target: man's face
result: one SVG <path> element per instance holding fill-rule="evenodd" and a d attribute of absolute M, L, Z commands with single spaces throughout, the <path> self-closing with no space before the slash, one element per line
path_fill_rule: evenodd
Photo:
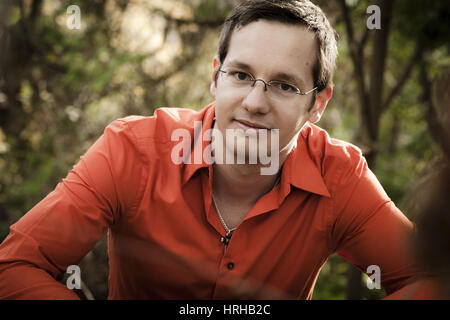
<path fill-rule="evenodd" d="M 313 74 L 312 70 L 316 60 L 317 50 L 317 45 L 314 33 L 300 25 L 290 25 L 263 20 L 259 20 L 234 31 L 230 41 L 227 55 L 220 69 L 226 71 L 231 70 L 251 75 L 256 79 L 262 79 L 266 82 L 275 81 L 283 81 L 293 85 L 303 92 L 309 91 L 314 87 Z M 254 87 L 248 86 L 248 90 L 238 90 L 225 79 L 229 76 L 219 71 L 217 81 L 214 86 L 215 75 L 219 66 L 216 58 L 211 92 L 216 99 L 216 124 L 224 136 L 227 129 L 246 129 L 242 122 L 258 124 L 269 129 L 279 129 L 279 145 L 280 151 L 289 150 L 306 121 L 318 122 L 331 94 L 331 88 L 318 93 L 318 99 L 313 109 L 308 112 L 313 102 L 313 93 L 306 95 L 295 95 L 287 99 L 273 99 L 269 92 L 264 90 L 264 85 L 261 81 L 257 81 Z M 245 77 L 240 73 L 233 73 L 238 77 Z"/>

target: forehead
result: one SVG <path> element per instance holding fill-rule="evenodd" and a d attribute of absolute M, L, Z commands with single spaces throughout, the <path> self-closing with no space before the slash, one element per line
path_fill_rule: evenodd
<path fill-rule="evenodd" d="M 234 30 L 229 43 L 228 52 L 224 64 L 228 61 L 237 61 L 251 66 L 254 71 L 262 75 L 268 76 L 277 73 L 295 74 L 300 77 L 306 82 L 312 82 L 312 69 L 315 63 L 317 54 L 317 41 L 314 33 L 302 25 L 291 25 L 264 20 L 258 20 L 238 29 Z"/>

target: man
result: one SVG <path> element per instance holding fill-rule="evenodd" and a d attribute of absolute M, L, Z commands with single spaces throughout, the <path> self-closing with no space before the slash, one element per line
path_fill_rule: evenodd
<path fill-rule="evenodd" d="M 11 227 L 11 231 L 0 247 L 0 298 L 73 299 L 77 295 L 59 282 L 69 265 L 76 265 L 108 229 L 109 277 L 109 299 L 164 299 L 285 298 L 310 299 L 318 275 L 328 256 L 336 252 L 362 270 L 375 264 L 381 272 L 381 282 L 389 294 L 405 287 L 422 276 L 414 265 L 408 242 L 414 226 L 392 203 L 368 167 L 358 148 L 338 140 L 329 138 L 326 132 L 313 124 L 320 119 L 332 94 L 332 78 L 337 52 L 334 31 L 320 9 L 308 1 L 244 1 L 233 10 L 225 22 L 220 39 L 218 57 L 214 58 L 211 91 L 216 101 L 199 112 L 182 109 L 158 109 L 152 117 L 130 117 L 114 121 L 57 188 Z M 258 151 L 267 150 L 273 163 L 264 162 L 260 151 L 255 162 L 249 161 L 256 142 Z M 277 170 L 263 174 L 275 161 Z M 209 145 L 212 149 L 210 159 L 204 151 Z M 244 163 L 238 162 L 239 154 L 244 151 Z M 186 139 L 180 142 L 180 129 Z M 219 159 L 224 153 L 230 161 Z M 211 136 L 203 134 L 212 128 Z"/>

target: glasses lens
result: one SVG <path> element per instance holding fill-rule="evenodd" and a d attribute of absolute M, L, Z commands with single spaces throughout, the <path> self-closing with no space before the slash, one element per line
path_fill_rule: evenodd
<path fill-rule="evenodd" d="M 270 93 L 272 94 L 274 98 L 279 99 L 289 99 L 294 97 L 297 95 L 298 89 L 292 85 L 289 84 L 284 82 L 283 82 L 274 81 L 269 84 L 268 88 Z"/>
<path fill-rule="evenodd" d="M 221 71 L 222 78 L 225 84 L 232 89 L 237 90 L 249 89 L 253 85 L 254 81 L 252 76 L 244 72 L 236 71 L 231 71 L 232 70 L 225 72 L 226 71 Z"/>

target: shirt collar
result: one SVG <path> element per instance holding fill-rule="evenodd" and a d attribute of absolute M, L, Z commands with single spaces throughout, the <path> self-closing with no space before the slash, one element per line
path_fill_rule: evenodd
<path fill-rule="evenodd" d="M 187 183 L 189 180 L 195 173 L 199 169 L 211 166 L 202 156 L 200 161 L 194 161 L 195 150 L 201 150 L 201 154 L 203 155 L 204 149 L 210 145 L 210 141 L 203 141 L 203 135 L 208 129 L 212 129 L 213 122 L 215 119 L 215 106 L 214 101 L 200 112 L 202 116 L 194 120 L 198 121 L 202 121 L 202 126 L 197 128 L 193 128 L 191 139 L 192 139 L 194 148 L 190 149 L 191 153 L 189 155 L 190 159 L 190 163 L 186 163 L 184 167 L 183 180 L 183 185 Z M 211 154 L 207 152 L 208 155 Z"/>
<path fill-rule="evenodd" d="M 331 197 L 319 169 L 320 165 L 315 163 L 311 156 L 312 151 L 309 149 L 308 140 L 311 139 L 313 134 L 314 134 L 312 126 L 307 122 L 299 135 L 296 145 L 288 156 L 284 164 L 283 169 L 288 171 L 285 176 L 290 179 L 289 183 L 298 188 L 317 194 L 328 197 Z"/>

